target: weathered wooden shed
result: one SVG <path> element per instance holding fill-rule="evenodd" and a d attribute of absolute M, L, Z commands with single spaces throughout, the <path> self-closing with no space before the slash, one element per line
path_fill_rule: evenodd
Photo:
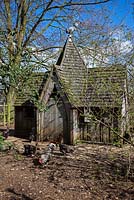
<path fill-rule="evenodd" d="M 39 96 L 40 101 L 45 105 L 45 109 L 41 111 L 33 104 L 27 100 L 24 102 L 15 106 L 15 131 L 17 136 L 27 136 L 32 127 L 35 127 L 36 133 L 39 140 L 57 138 L 62 135 L 64 143 L 73 144 L 77 139 L 87 140 L 93 142 L 97 142 L 110 143 L 119 138 L 115 135 L 115 131 L 122 135 L 126 133 L 128 116 L 127 113 L 128 106 L 127 97 L 127 75 L 126 68 L 122 66 L 117 66 L 94 68 L 87 68 L 84 63 L 78 50 L 74 44 L 72 37 L 69 36 L 58 59 L 56 64 L 51 71 L 42 77 L 42 81 L 38 82 Z"/>
<path fill-rule="evenodd" d="M 45 84 L 48 77 L 48 73 L 37 73 L 37 72 L 32 74 L 27 85 L 23 88 L 25 90 L 20 92 L 17 96 L 17 98 L 15 104 L 15 136 L 24 138 L 28 138 L 30 133 L 32 130 L 32 128 L 35 128 L 35 134 L 37 134 L 37 106 L 33 103 L 32 99 L 41 94 L 43 88 Z"/>

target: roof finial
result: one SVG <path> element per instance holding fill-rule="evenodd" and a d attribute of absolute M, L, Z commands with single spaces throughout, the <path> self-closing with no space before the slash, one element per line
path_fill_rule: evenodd
<path fill-rule="evenodd" d="M 66 30 L 66 32 L 69 36 L 70 37 L 71 37 L 73 33 L 76 29 L 76 27 L 74 26 L 70 27 Z"/>
<path fill-rule="evenodd" d="M 76 31 L 79 25 L 79 22 L 76 22 L 72 25 L 74 26 L 69 27 L 66 31 L 66 32 L 69 36 L 70 38 L 75 30 Z"/>

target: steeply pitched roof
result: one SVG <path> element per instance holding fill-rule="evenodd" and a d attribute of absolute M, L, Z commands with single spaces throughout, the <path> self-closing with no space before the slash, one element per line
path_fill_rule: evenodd
<path fill-rule="evenodd" d="M 81 104 L 81 100 L 83 99 L 83 95 L 85 91 L 86 82 L 87 70 L 87 69 L 80 55 L 78 50 L 74 44 L 72 38 L 69 36 L 60 55 L 58 60 L 56 64 L 56 68 L 57 74 L 60 80 L 60 81 L 64 88 L 64 92 L 66 93 L 68 97 L 70 102 L 74 105 L 77 106 Z"/>
<path fill-rule="evenodd" d="M 20 90 L 18 94 L 15 102 L 15 106 L 18 106 L 25 105 L 26 102 L 31 101 L 31 100 L 34 96 L 35 94 L 35 97 L 37 93 L 37 99 L 39 94 L 40 95 L 42 91 L 48 77 L 49 72 L 36 72 L 32 74 L 29 79 L 26 85 L 24 86 L 23 91 Z"/>
<path fill-rule="evenodd" d="M 56 73 L 58 77 L 60 83 L 64 92 L 67 96 L 70 103 L 75 107 L 85 107 L 89 106 L 100 107 L 116 107 L 121 106 L 123 94 L 125 90 L 124 86 L 126 82 L 127 76 L 126 68 L 122 66 L 101 67 L 93 68 L 87 68 L 84 63 L 71 37 L 69 36 L 65 44 L 61 53 L 55 66 Z M 37 91 L 41 98 L 46 92 L 47 97 L 47 91 L 52 89 L 51 85 L 49 86 L 51 83 L 48 78 L 48 73 L 35 73 L 32 78 L 26 86 L 25 91 L 25 95 L 20 93 L 16 101 L 16 105 L 22 105 L 31 98 L 32 94 L 33 94 L 33 90 Z"/>
<path fill-rule="evenodd" d="M 110 66 L 112 67 L 89 68 L 88 71 L 88 85 L 86 94 L 85 98 L 86 104 L 90 105 L 91 106 L 102 107 L 100 106 L 106 107 L 104 106 L 111 107 L 117 107 L 121 105 L 122 101 L 123 94 L 125 91 L 125 86 L 127 77 L 126 76 L 127 74 L 126 67 L 120 66 Z"/>
<path fill-rule="evenodd" d="M 72 105 L 78 107 L 89 106 L 98 106 L 96 107 L 105 106 L 111 107 L 116 106 L 120 106 L 122 102 L 122 97 L 124 89 L 124 86 L 126 78 L 126 68 L 122 66 L 103 67 L 91 68 L 87 68 L 84 63 L 71 37 L 69 37 L 66 42 L 57 62 L 56 68 L 57 74 L 61 83 L 63 87 L 64 92 L 67 94 L 69 100 Z"/>

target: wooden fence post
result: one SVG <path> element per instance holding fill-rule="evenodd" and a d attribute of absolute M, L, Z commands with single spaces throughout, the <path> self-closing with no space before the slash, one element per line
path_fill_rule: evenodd
<path fill-rule="evenodd" d="M 7 107 L 7 118 L 8 126 L 10 126 L 10 104 L 8 104 Z"/>
<path fill-rule="evenodd" d="M 4 101 L 3 110 L 3 121 L 5 127 L 6 125 L 6 105 Z"/>

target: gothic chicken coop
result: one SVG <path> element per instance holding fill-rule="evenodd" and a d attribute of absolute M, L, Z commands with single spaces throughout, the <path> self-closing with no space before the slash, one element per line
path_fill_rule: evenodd
<path fill-rule="evenodd" d="M 71 35 L 69 35 L 58 59 L 56 64 L 52 67 L 51 71 L 46 73 L 36 74 L 36 78 L 33 84 L 36 85 L 39 92 L 39 100 L 45 105 L 43 110 L 39 110 L 37 106 L 29 100 L 29 96 L 19 96 L 16 102 L 15 109 L 15 135 L 21 137 L 27 137 L 32 127 L 35 127 L 36 133 L 39 140 L 43 140 L 55 138 L 62 136 L 65 143 L 72 144 L 77 140 L 86 140 L 93 142 L 111 143 L 119 138 L 115 133 L 117 133 L 123 136 L 126 133 L 128 120 L 127 109 L 128 111 L 127 88 L 127 74 L 126 67 L 122 66 L 99 67 L 93 68 L 87 68 L 84 63 L 83 59 L 74 43 Z"/>

